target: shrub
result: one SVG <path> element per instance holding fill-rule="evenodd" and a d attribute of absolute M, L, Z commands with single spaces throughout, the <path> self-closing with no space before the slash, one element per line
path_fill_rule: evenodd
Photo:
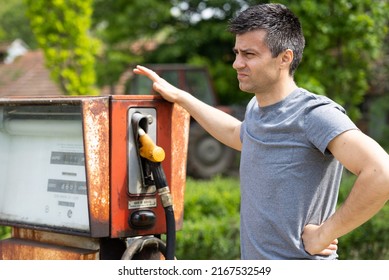
<path fill-rule="evenodd" d="M 237 179 L 216 177 L 210 181 L 198 181 L 188 178 L 185 195 L 185 217 L 182 231 L 177 232 L 176 255 L 178 259 L 239 259 L 240 255 L 239 228 L 239 209 L 240 197 L 239 184 Z"/>

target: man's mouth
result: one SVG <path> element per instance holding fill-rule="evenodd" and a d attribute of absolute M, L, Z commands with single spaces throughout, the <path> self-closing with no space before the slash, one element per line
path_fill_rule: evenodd
<path fill-rule="evenodd" d="M 246 78 L 248 75 L 244 73 L 239 73 L 238 71 L 237 76 L 237 77 L 239 80 L 242 79 Z"/>

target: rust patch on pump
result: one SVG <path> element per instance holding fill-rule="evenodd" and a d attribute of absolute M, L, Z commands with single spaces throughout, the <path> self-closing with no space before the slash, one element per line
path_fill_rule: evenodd
<path fill-rule="evenodd" d="M 108 98 L 91 98 L 83 100 L 83 120 L 85 156 L 87 180 L 89 188 L 88 187 L 89 210 L 91 233 L 92 237 L 104 237 L 109 235 L 109 215 L 110 211 L 109 186 L 109 153 L 110 149 L 109 138 L 109 105 Z"/>
<path fill-rule="evenodd" d="M 92 250 L 49 244 L 42 243 L 34 241 L 15 238 L 9 238 L 11 239 L 4 240 L 0 242 L 0 259 L 5 260 L 95 260 L 99 259 L 99 250 Z"/>
<path fill-rule="evenodd" d="M 177 230 L 182 229 L 184 210 L 184 196 L 186 180 L 186 170 L 187 154 L 189 135 L 189 130 L 190 116 L 186 110 L 174 103 L 173 107 L 171 121 L 172 122 L 171 127 L 171 168 L 172 172 L 171 181 L 171 192 L 173 197 L 175 217 L 176 217 L 176 226 Z"/>

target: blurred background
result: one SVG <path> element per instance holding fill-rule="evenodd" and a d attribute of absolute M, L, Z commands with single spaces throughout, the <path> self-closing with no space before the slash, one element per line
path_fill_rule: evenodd
<path fill-rule="evenodd" d="M 94 95 L 129 94 L 153 94 L 149 85 L 135 81 L 131 71 L 135 64 L 176 66 L 174 73 L 166 74 L 174 82 L 174 76 L 182 70 L 201 69 L 206 75 L 199 79 L 201 87 L 198 94 L 189 79 L 195 74 L 189 74 L 185 86 L 207 102 L 242 118 L 242 109 L 251 96 L 239 91 L 235 72 L 232 68 L 234 37 L 226 31 L 229 19 L 248 6 L 269 1 L 231 0 L 93 0 L 0 0 L 0 97 L 21 95 Z M 385 0 L 279 0 L 300 17 L 306 39 L 306 47 L 303 60 L 295 76 L 298 85 L 316 93 L 326 95 L 343 105 L 352 119 L 358 124 L 359 128 L 389 150 L 389 43 L 388 26 L 389 2 Z M 177 259 L 239 259 L 239 186 L 238 173 L 239 155 L 214 142 L 192 122 L 188 160 L 188 180 L 185 197 L 185 220 L 183 230 L 178 233 Z M 389 259 L 389 210 L 387 206 L 373 219 L 360 228 L 340 239 L 340 259 Z M 355 178 L 346 172 L 341 189 L 340 202 L 344 200 Z M 0 239 L 9 236 L 9 228 L 0 227 Z"/>

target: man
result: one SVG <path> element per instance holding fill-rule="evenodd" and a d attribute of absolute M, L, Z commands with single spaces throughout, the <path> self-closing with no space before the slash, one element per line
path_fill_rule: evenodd
<path fill-rule="evenodd" d="M 167 100 L 181 105 L 215 138 L 227 145 L 241 151 L 240 179 L 241 183 L 241 247 L 242 259 L 337 259 L 337 239 L 367 221 L 384 206 L 389 196 L 389 158 L 387 153 L 373 140 L 361 132 L 346 115 L 343 108 L 326 97 L 313 94 L 297 86 L 292 76 L 301 60 L 305 42 L 299 20 L 285 6 L 277 4 L 262 4 L 247 9 L 230 22 L 230 31 L 236 35 L 234 51 L 236 55 L 233 67 L 237 72 L 240 89 L 254 95 L 247 107 L 245 118 L 242 122 L 201 102 L 188 93 L 169 84 L 152 71 L 139 65 L 133 73 L 145 75 L 152 80 L 154 89 Z M 342 165 L 358 176 L 348 198 L 340 208 L 335 210 L 342 170 Z"/>

